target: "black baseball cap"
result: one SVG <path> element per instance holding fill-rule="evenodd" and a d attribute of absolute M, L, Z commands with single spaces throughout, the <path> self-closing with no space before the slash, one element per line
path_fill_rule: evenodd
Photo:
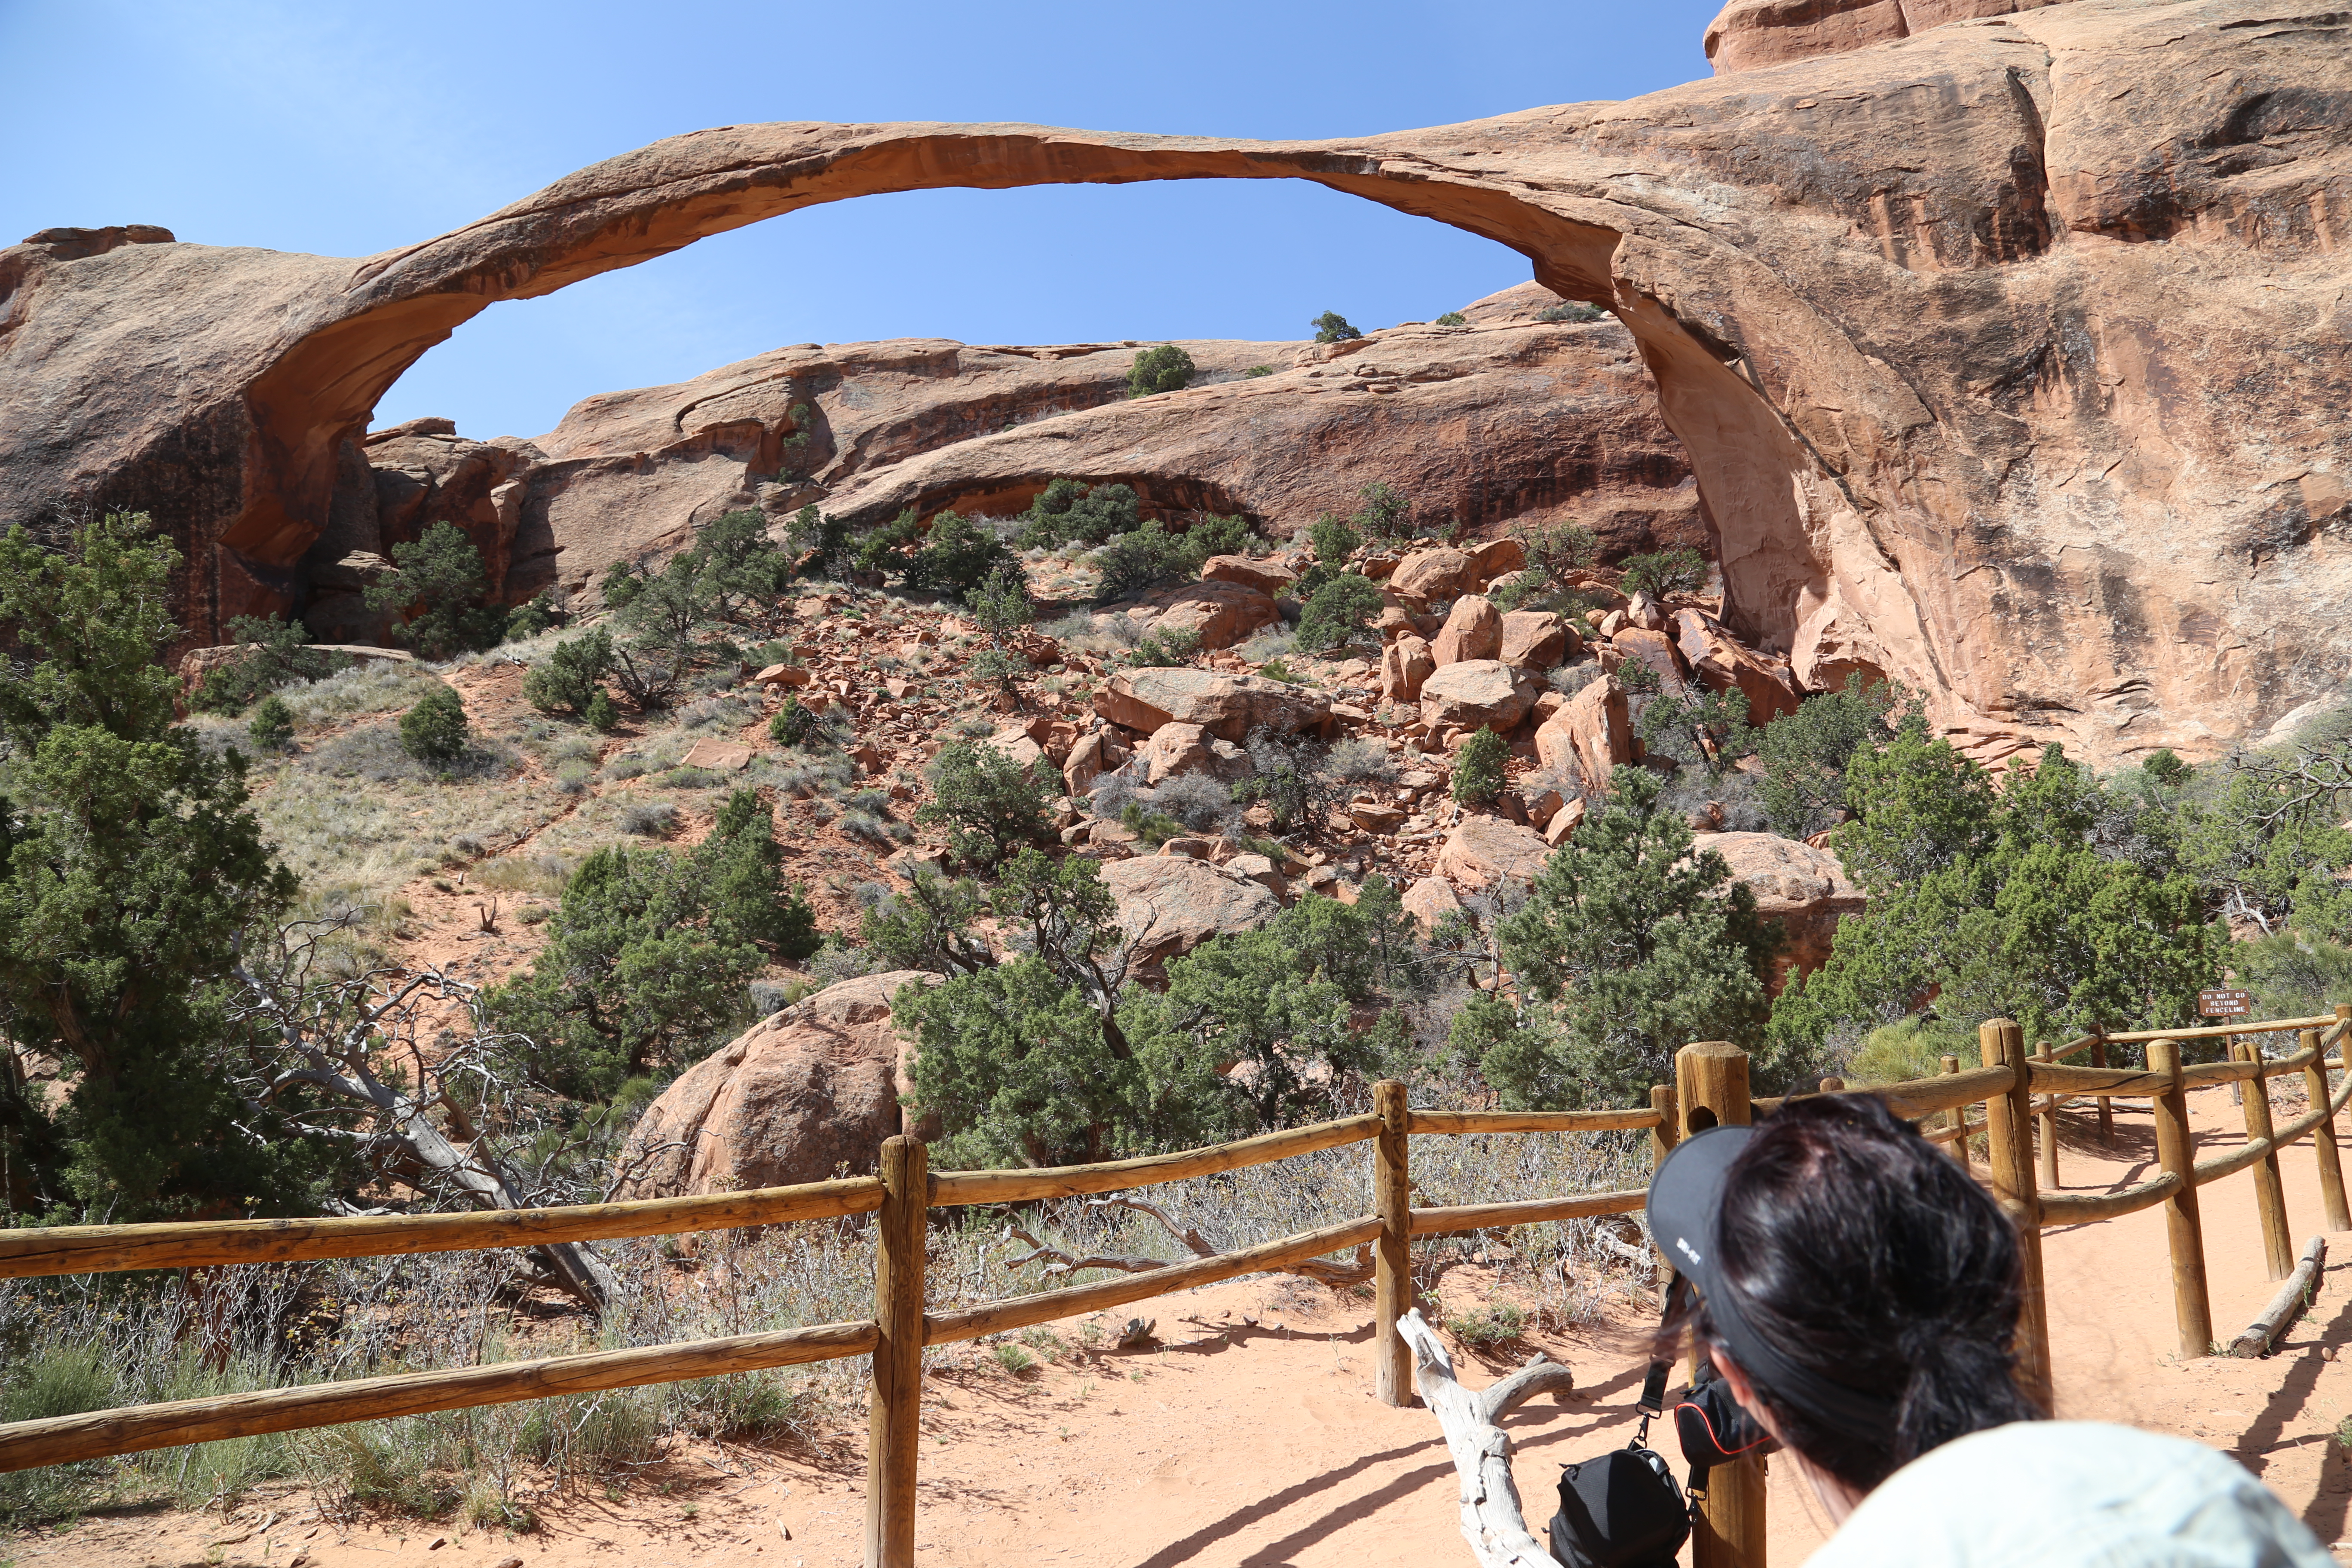
<path fill-rule="evenodd" d="M 1690 1134 L 1676 1144 L 1654 1175 L 1645 1206 L 1656 1245 L 1679 1275 L 1688 1280 L 1707 1308 L 1707 1320 L 1743 1372 L 1774 1395 L 1824 1426 L 1866 1441 L 1890 1441 L 1898 1414 L 1895 1400 L 1832 1381 L 1789 1359 L 1750 1324 L 1737 1289 L 1722 1277 L 1718 1258 L 1720 1212 L 1738 1159 L 1759 1130 L 1745 1126 L 1718 1126 Z"/>

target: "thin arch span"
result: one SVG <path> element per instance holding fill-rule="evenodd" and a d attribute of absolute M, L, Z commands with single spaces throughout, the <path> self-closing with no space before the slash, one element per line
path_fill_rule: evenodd
<path fill-rule="evenodd" d="M 1706 324 L 1684 320 L 1651 280 L 1621 266 L 1629 252 L 1655 253 L 1654 229 L 1687 251 L 1682 218 L 1627 199 L 1606 176 L 1537 182 L 1501 168 L 1525 163 L 1528 116 L 1354 142 L 1273 143 L 1094 133 L 1027 126 L 781 124 L 728 127 L 672 138 L 583 170 L 499 212 L 436 238 L 357 262 L 317 321 L 255 382 L 248 397 L 261 457 L 272 472 L 221 542 L 271 565 L 297 560 L 324 516 L 339 443 L 362 427 L 380 395 L 420 356 L 490 303 L 543 296 L 573 282 L 669 253 L 700 238 L 824 203 L 898 191 L 1198 178 L 1301 179 L 1481 235 L 1528 256 L 1537 279 L 1558 293 L 1613 310 L 1634 333 L 1658 389 L 1664 418 L 1685 444 L 1718 533 L 1729 621 L 1757 643 L 1786 651 L 1801 616 L 1824 595 L 1809 513 L 1834 486 L 1764 396 L 1726 361 L 1730 351 Z M 1769 275 L 1727 247 L 1710 244 L 1716 264 L 1769 283 Z M 1791 320 L 1811 314 L 1790 295 Z"/>

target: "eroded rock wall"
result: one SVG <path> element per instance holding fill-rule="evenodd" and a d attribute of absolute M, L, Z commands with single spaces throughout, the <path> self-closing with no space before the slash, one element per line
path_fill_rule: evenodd
<path fill-rule="evenodd" d="M 1877 668 L 1920 689 L 1937 722 L 1989 758 L 2056 740 L 2103 762 L 2167 746 L 2209 754 L 2341 682 L 2350 652 L 2336 607 L 2352 590 L 2352 441 L 2347 234 L 2352 220 L 2352 16 L 2238 0 L 2067 0 L 1736 73 L 1622 103 L 1564 106 L 1360 140 L 1281 143 L 984 126 L 739 125 L 673 138 L 593 166 L 450 234 L 358 262 L 131 240 L 101 250 L 47 237 L 0 252 L 0 514 L 100 502 L 153 509 L 192 551 L 185 615 L 200 641 L 227 615 L 284 603 L 328 521 L 343 447 L 405 366 L 475 313 L 812 204 L 887 190 L 1212 177 L 1305 179 L 1493 237 L 1530 257 L 1539 284 L 1612 310 L 1635 340 L 1721 542 L 1727 626 L 1815 681 L 1830 668 Z"/>

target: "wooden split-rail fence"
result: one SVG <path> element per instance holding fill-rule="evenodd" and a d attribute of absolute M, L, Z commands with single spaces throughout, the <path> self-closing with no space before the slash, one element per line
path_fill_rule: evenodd
<path fill-rule="evenodd" d="M 1413 1403 L 1413 1357 L 1398 1322 L 1412 1309 L 1411 1238 L 1640 1211 L 1644 1189 L 1446 1207 L 1411 1207 L 1409 1148 L 1412 1136 L 1648 1130 L 1654 1164 L 1687 1131 L 1748 1122 L 1784 1101 L 1750 1099 L 1747 1053 L 1727 1043 L 1698 1043 L 1677 1053 L 1677 1084 L 1654 1088 L 1644 1109 L 1536 1112 L 1412 1110 L 1402 1083 L 1376 1084 L 1373 1112 L 1199 1150 L 1058 1169 L 930 1173 L 921 1141 L 898 1136 L 882 1144 L 877 1175 L 713 1195 L 495 1213 L 0 1229 L 0 1279 L 418 1254 L 706 1232 L 864 1214 L 877 1215 L 874 1318 L 765 1333 L 232 1394 L 0 1425 L 0 1472 L 275 1432 L 680 1381 L 858 1356 L 872 1357 L 865 1559 L 869 1568 L 912 1568 L 922 1352 L 1372 1245 L 1376 1301 L 1375 1395 L 1392 1406 Z M 2294 1257 L 2278 1170 L 2280 1151 L 2311 1138 L 2330 1230 L 2350 1229 L 2333 1120 L 2352 1097 L 2352 1070 L 2336 1089 L 2352 1006 L 2332 1016 L 2188 1030 L 2095 1035 L 2028 1054 L 2016 1024 L 1995 1020 L 1980 1029 L 1981 1066 L 1944 1058 L 1942 1076 L 1870 1089 L 1907 1119 L 1948 1123 L 1929 1132 L 1966 1164 L 1974 1135 L 1987 1139 L 1990 1184 L 2024 1236 L 2029 1289 L 2019 1349 L 2023 1377 L 2046 1394 L 2051 1362 L 2039 1234 L 2165 1205 L 2182 1354 L 2215 1353 L 2197 1194 L 2213 1180 L 2251 1169 L 2271 1273 L 2292 1286 L 2235 1347 L 2263 1349 L 2307 1297 L 2317 1259 Z M 925 1231 L 931 1208 L 1015 1204 L 1115 1192 L 1229 1171 L 1370 1142 L 1374 1213 L 1360 1218 L 1150 1271 L 941 1313 L 925 1313 Z M 2102 1195 L 2057 1193 L 2056 1110 L 2095 1098 L 2104 1135 L 2112 1098 L 2147 1098 L 2154 1103 L 2159 1175 Z M 1697 1521 L 1693 1560 L 1703 1568 L 1760 1568 L 1765 1557 L 1762 1468 L 1746 1458 L 1716 1477 Z M 2301 1073 L 2310 1111 L 2274 1128 L 2266 1087 L 2243 1094 L 2247 1142 L 2229 1153 L 2197 1161 L 2185 1099 L 2188 1089 Z M 2183 1068 L 2180 1041 L 2230 1036 L 2231 1060 Z M 2145 1069 L 2105 1066 L 2107 1046 L 2146 1041 Z M 2282 1031 L 2299 1035 L 2297 1050 L 2266 1060 L 2252 1038 Z"/>

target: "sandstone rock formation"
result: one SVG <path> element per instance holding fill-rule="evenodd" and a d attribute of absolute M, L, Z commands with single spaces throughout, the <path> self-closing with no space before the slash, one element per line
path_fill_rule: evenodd
<path fill-rule="evenodd" d="M 1205 580 L 1152 590 L 1127 611 L 1128 616 L 1151 632 L 1189 633 L 1198 637 L 1200 648 L 1213 650 L 1234 647 L 1259 629 L 1276 624 L 1281 617 L 1275 600 L 1260 589 L 1227 580 Z"/>
<path fill-rule="evenodd" d="M 1299 177 L 1496 237 L 1530 256 L 1544 288 L 1610 309 L 1630 333 L 1695 475 L 1724 579 L 1724 624 L 1812 688 L 1864 661 L 1920 690 L 1940 728 L 1984 759 L 2054 740 L 2103 763 L 2167 746 L 2206 755 L 2341 681 L 2345 657 L 2336 611 L 2352 580 L 2337 535 L 2352 511 L 2352 342 L 2342 302 L 2352 185 L 2352 18 L 2237 0 L 2075 0 L 1987 16 L 1978 0 L 1756 3 L 1727 11 L 1716 54 L 1729 74 L 1622 103 L 1553 107 L 1465 125 L 1321 142 L 1268 143 L 990 126 L 739 125 L 676 137 L 593 166 L 453 233 L 360 261 L 178 245 L 153 229 L 52 230 L 0 253 L 0 513 L 23 518 L 77 504 L 153 509 L 192 556 L 181 617 L 200 644 L 231 614 L 292 604 L 332 510 L 340 470 L 380 394 L 419 355 L 493 301 L 532 297 L 760 218 L 877 190 L 1193 177 Z M 1315 420 L 1452 395 L 1446 349 L 1496 330 L 1416 328 L 1339 346 L 1299 369 L 1142 401 L 1173 411 L 1235 416 L 1294 374 Z M 632 402 L 646 437 L 545 453 L 587 479 L 698 442 L 735 452 L 710 470 L 737 486 L 782 427 L 717 407 L 768 395 L 725 376 L 702 392 Z M 1014 495 L 994 463 L 833 485 L 841 504 L 875 508 Z M 1747 70 L 1724 41 L 1805 16 L 1850 17 L 1807 58 Z M 1097 415 L 1077 410 L 1035 443 L 1022 486 L 1077 467 L 1070 453 L 1135 450 L 1131 428 L 1072 444 Z M 1486 383 L 1508 405 L 1590 383 L 1534 370 Z M 562 534 L 528 499 L 512 544 L 518 570 Z M 1433 438 L 1415 493 L 1478 482 Z M 1478 424 L 1481 405 L 1448 411 L 1429 431 Z"/>
<path fill-rule="evenodd" d="M 1322 727 L 1329 719 L 1329 702 L 1283 682 L 1255 676 L 1229 676 L 1190 667 L 1142 668 L 1115 675 L 1095 695 L 1096 710 L 1115 724 L 1150 735 L 1171 721 L 1195 724 L 1223 740 L 1238 742 L 1261 727 L 1281 735 Z"/>
<path fill-rule="evenodd" d="M 1540 834 L 1496 816 L 1465 816 L 1444 838 L 1435 864 L 1435 875 L 1461 891 L 1478 891 L 1505 881 L 1530 883 L 1550 852 Z"/>
<path fill-rule="evenodd" d="M 1488 726 L 1499 733 L 1514 729 L 1527 715 L 1535 701 L 1536 684 L 1498 659 L 1482 658 L 1441 666 L 1421 684 L 1421 719 L 1433 730 L 1447 727 L 1472 730 Z"/>
<path fill-rule="evenodd" d="M 1136 858 L 1110 861 L 1102 867 L 1102 879 L 1118 900 L 1118 921 L 1134 941 L 1133 961 L 1139 973 L 1159 968 L 1168 959 L 1186 954 L 1213 936 L 1253 929 L 1271 919 L 1281 908 L 1274 891 L 1252 876 L 1182 855 L 1146 855 Z"/>
<path fill-rule="evenodd" d="M 1433 657 L 1439 667 L 1472 660 L 1492 660 L 1500 653 L 1503 638 L 1503 617 L 1489 600 L 1476 594 L 1467 594 L 1456 600 L 1443 626 L 1431 644 Z"/>
<path fill-rule="evenodd" d="M 1695 833 L 1694 851 L 1712 850 L 1725 858 L 1734 876 L 1755 894 L 1759 913 L 1780 923 L 1787 943 L 1775 963 L 1775 990 L 1794 972 L 1808 972 L 1826 962 L 1838 921 L 1863 910 L 1864 896 L 1845 876 L 1835 852 L 1760 832 Z"/>
<path fill-rule="evenodd" d="M 858 1172 L 872 1170 L 880 1141 L 903 1130 L 899 1097 L 912 1089 L 905 1070 L 905 1047 L 893 1026 L 889 1000 L 901 986 L 939 977 L 904 970 L 841 982 L 764 1020 L 685 1073 L 647 1108 L 624 1146 L 617 1168 L 628 1175 L 616 1197 L 643 1198 L 751 1189 L 826 1179 L 843 1163 Z"/>

